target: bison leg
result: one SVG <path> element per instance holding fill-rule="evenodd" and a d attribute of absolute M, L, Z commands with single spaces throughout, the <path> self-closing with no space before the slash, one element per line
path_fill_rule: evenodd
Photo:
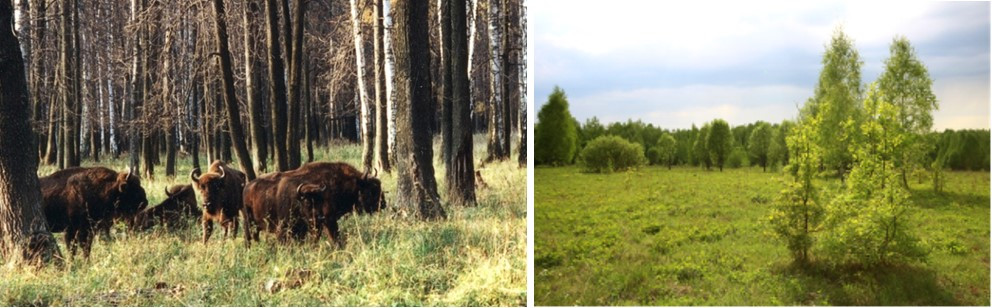
<path fill-rule="evenodd" d="M 88 259 L 89 257 L 93 239 L 93 230 L 88 227 L 83 227 L 78 232 L 77 239 L 80 243 L 82 245 L 82 249 L 84 258 Z"/>
<path fill-rule="evenodd" d="M 204 219 L 202 222 L 203 233 L 202 240 L 204 244 L 207 244 L 208 240 L 210 237 L 212 233 L 213 229 L 213 223 L 212 221 L 208 219 Z"/>
<path fill-rule="evenodd" d="M 343 248 L 345 246 L 345 242 L 341 236 L 338 225 L 336 220 L 332 220 L 331 222 L 330 220 L 329 228 L 330 236 L 339 247 L 339 248 Z"/>
<path fill-rule="evenodd" d="M 74 256 L 76 252 L 75 241 L 76 236 L 78 232 L 74 224 L 70 223 L 66 228 L 65 235 L 65 239 L 64 237 L 66 248 L 69 250 L 70 256 Z"/>

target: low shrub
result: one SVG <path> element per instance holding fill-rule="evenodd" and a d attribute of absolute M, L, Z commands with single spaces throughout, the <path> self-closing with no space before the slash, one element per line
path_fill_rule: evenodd
<path fill-rule="evenodd" d="M 632 143 L 620 137 L 614 136 L 601 136 L 589 142 L 580 155 L 580 160 L 586 171 L 593 172 L 606 172 L 621 171 L 636 168 L 643 165 L 647 162 L 642 145 L 636 143 Z"/>

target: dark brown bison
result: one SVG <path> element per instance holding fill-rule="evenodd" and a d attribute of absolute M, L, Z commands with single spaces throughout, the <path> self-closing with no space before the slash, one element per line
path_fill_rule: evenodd
<path fill-rule="evenodd" d="M 75 254 L 77 244 L 82 244 L 84 256 L 88 257 L 92 242 L 93 233 L 99 229 L 109 228 L 114 218 L 131 218 L 147 205 L 146 195 L 139 178 L 130 172 L 119 173 L 104 167 L 92 168 L 68 168 L 39 179 L 44 203 L 44 210 L 49 228 L 53 232 L 66 232 L 65 241 L 71 255 Z"/>
<path fill-rule="evenodd" d="M 287 177 L 284 172 L 274 172 L 262 176 L 247 184 L 244 191 L 246 240 L 249 247 L 251 239 L 258 240 L 259 233 L 262 229 L 275 234 L 281 241 L 291 234 L 298 239 L 303 238 L 311 225 L 316 225 L 309 209 L 316 202 L 320 202 L 322 193 L 327 191 L 327 186 L 311 180 L 298 177 Z"/>
<path fill-rule="evenodd" d="M 279 173 L 272 173 L 257 179 L 258 183 L 250 189 L 246 189 L 245 199 L 253 204 L 245 209 L 256 224 L 254 240 L 257 239 L 257 232 L 263 228 L 273 232 L 278 231 L 279 221 L 271 222 L 287 217 L 295 220 L 282 222 L 281 226 L 286 226 L 298 236 L 301 222 L 312 227 L 318 239 L 323 232 L 340 245 L 344 244 L 339 232 L 337 221 L 350 212 L 373 213 L 385 207 L 380 180 L 366 173 L 362 173 L 349 164 L 318 162 L 306 164 L 298 169 Z M 254 237 L 246 234 L 249 241 Z"/>
<path fill-rule="evenodd" d="M 201 175 L 198 168 L 192 170 L 190 176 L 194 187 L 200 194 L 202 201 L 202 211 L 203 243 L 207 242 L 213 231 L 213 222 L 218 222 L 224 229 L 224 237 L 234 236 L 238 229 L 238 223 L 237 216 L 242 207 L 242 194 L 245 183 L 245 175 L 241 172 L 228 166 L 223 162 L 218 160 L 213 162 L 206 173 Z"/>
<path fill-rule="evenodd" d="M 130 227 L 131 231 L 145 231 L 156 225 L 161 225 L 170 230 L 174 230 L 179 227 L 186 226 L 189 219 L 193 218 L 200 219 L 202 215 L 201 211 L 198 207 L 194 190 L 191 185 L 175 185 L 165 190 L 167 198 L 157 205 L 147 209 L 137 214 Z"/>

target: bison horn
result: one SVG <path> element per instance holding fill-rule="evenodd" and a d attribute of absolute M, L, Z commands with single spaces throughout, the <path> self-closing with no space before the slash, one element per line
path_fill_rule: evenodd
<path fill-rule="evenodd" d="M 373 169 L 373 173 L 372 177 L 377 177 L 378 171 L 378 169 L 376 168 Z"/>
<path fill-rule="evenodd" d="M 129 180 L 132 175 L 132 171 L 133 171 L 132 167 L 129 167 L 127 172 L 126 175 L 125 180 Z"/>
<path fill-rule="evenodd" d="M 220 170 L 220 177 L 218 178 L 222 179 L 224 178 L 226 174 L 225 171 L 224 167 L 221 167 Z"/>
<path fill-rule="evenodd" d="M 165 189 L 164 187 L 165 194 L 167 197 L 171 197 L 168 187 L 166 187 Z"/>
<path fill-rule="evenodd" d="M 297 195 L 300 195 L 301 194 L 301 190 L 305 184 L 302 184 L 298 185 L 298 186 L 296 190 Z"/>
<path fill-rule="evenodd" d="M 191 171 L 190 176 L 190 177 L 194 182 L 198 182 L 199 180 L 199 175 L 200 171 L 199 168 L 195 168 Z"/>
<path fill-rule="evenodd" d="M 327 190 L 327 188 L 326 184 L 322 184 L 321 187 L 320 191 L 323 192 Z"/>

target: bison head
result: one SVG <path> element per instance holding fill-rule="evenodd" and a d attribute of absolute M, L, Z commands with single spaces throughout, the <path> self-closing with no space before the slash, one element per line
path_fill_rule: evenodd
<path fill-rule="evenodd" d="M 117 178 L 116 184 L 119 196 L 115 203 L 115 210 L 123 216 L 130 217 L 145 209 L 148 203 L 145 192 L 140 183 L 140 179 L 129 170 L 128 172 L 119 174 Z"/>
<path fill-rule="evenodd" d="M 203 201 L 203 207 L 209 213 L 215 213 L 225 204 L 226 189 L 230 189 L 225 184 L 225 173 L 224 168 L 220 168 L 218 173 L 210 172 L 201 175 L 199 168 L 194 168 L 190 174 L 193 185 L 201 194 Z"/>
<path fill-rule="evenodd" d="M 381 187 L 381 181 L 374 176 L 367 173 L 357 181 L 359 192 L 359 208 L 361 212 L 368 213 L 374 213 L 386 207 L 386 204 Z"/>
<path fill-rule="evenodd" d="M 171 211 L 174 218 L 185 212 L 187 208 L 195 208 L 195 197 L 191 187 L 188 185 L 175 185 L 165 190 L 167 198 L 153 208 L 146 209 L 137 214 L 129 226 L 132 231 L 145 231 L 151 228 L 156 222 L 157 216 Z M 152 213 L 158 210 L 158 215 Z"/>

